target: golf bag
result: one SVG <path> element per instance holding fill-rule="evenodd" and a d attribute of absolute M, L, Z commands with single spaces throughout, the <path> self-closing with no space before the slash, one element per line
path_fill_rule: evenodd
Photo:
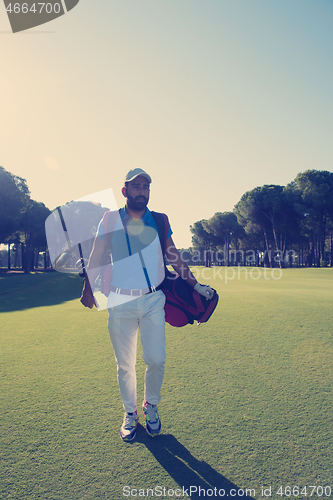
<path fill-rule="evenodd" d="M 165 321 L 172 326 L 181 327 L 187 324 L 193 324 L 195 319 L 200 324 L 208 321 L 216 308 L 219 298 L 215 289 L 212 299 L 208 300 L 200 294 L 180 276 L 176 273 L 170 272 L 165 265 L 165 278 L 159 287 L 164 293 L 166 297 L 165 310 Z M 166 249 L 166 238 L 169 225 L 167 215 L 153 212 L 152 213 L 157 226 L 161 245 L 164 254 Z"/>

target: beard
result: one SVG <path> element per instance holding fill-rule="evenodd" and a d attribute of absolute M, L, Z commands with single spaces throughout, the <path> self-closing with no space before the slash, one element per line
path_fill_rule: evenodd
<path fill-rule="evenodd" d="M 129 208 L 134 211 L 140 211 L 147 207 L 148 202 L 148 198 L 142 195 L 135 197 L 134 198 L 127 194 L 127 203 Z"/>

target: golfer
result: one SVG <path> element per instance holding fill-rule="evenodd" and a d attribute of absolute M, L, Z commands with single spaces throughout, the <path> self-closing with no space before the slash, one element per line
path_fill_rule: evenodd
<path fill-rule="evenodd" d="M 118 212 L 113 212 L 111 218 L 113 229 L 111 238 L 102 221 L 99 226 L 87 268 L 92 289 L 100 268 L 102 257 L 106 250 L 111 250 L 113 267 L 111 289 L 108 299 L 108 328 L 116 360 L 118 383 L 125 413 L 123 422 L 120 429 L 120 436 L 124 441 L 134 440 L 139 419 L 137 411 L 136 365 L 137 337 L 139 328 L 144 360 L 146 365 L 143 404 L 142 408 L 147 432 L 152 437 L 161 433 L 161 423 L 158 413 L 157 406 L 161 399 L 160 393 L 164 375 L 165 354 L 165 295 L 157 286 L 164 278 L 164 263 L 155 220 L 147 205 L 149 200 L 151 176 L 139 167 L 127 173 L 122 193 L 126 200 L 125 206 Z M 212 298 L 214 291 L 208 286 L 199 284 L 175 247 L 171 236 L 173 231 L 168 223 L 165 254 L 175 271 L 201 294 L 207 298 Z M 95 303 L 89 283 L 85 283 L 81 298 L 83 305 L 92 308 Z"/>

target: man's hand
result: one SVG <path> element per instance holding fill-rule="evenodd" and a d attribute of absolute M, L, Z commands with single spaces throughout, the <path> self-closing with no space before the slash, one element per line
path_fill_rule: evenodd
<path fill-rule="evenodd" d="M 194 287 L 194 291 L 195 290 L 200 294 L 206 298 L 206 300 L 210 299 L 214 296 L 214 292 L 209 285 L 201 285 L 198 281 Z"/>
<path fill-rule="evenodd" d="M 90 269 L 89 276 L 93 284 L 99 272 L 101 264 L 101 259 L 104 252 L 106 248 L 106 241 L 96 236 L 94 242 L 92 251 L 90 256 L 88 266 L 87 264 L 86 269 Z M 80 300 L 83 305 L 92 309 L 94 306 L 99 307 L 93 295 L 89 280 L 86 272 L 85 274 L 84 285 L 82 293 Z"/>

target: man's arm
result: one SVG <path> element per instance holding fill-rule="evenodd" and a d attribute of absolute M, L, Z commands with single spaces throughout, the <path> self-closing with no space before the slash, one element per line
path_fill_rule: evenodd
<path fill-rule="evenodd" d="M 169 262 L 177 273 L 193 287 L 196 285 L 197 281 L 190 270 L 186 262 L 182 258 L 179 252 L 176 248 L 172 239 L 172 237 L 167 239 L 166 246 L 166 252 L 165 252 Z"/>
<path fill-rule="evenodd" d="M 90 282 L 93 284 L 99 273 L 101 265 L 101 259 L 105 251 L 106 247 L 106 241 L 96 236 L 94 242 L 92 251 L 90 255 L 89 260 L 87 267 L 87 270 L 89 270 L 89 280 L 87 273 L 86 275 L 83 289 L 81 299 L 81 303 L 86 307 L 93 308 L 94 305 L 96 305 L 92 292 Z"/>
<path fill-rule="evenodd" d="M 198 283 L 195 277 L 194 277 L 187 264 L 182 258 L 180 254 L 176 248 L 173 241 L 171 237 L 167 239 L 166 245 L 166 249 L 165 253 L 170 263 L 176 272 L 199 293 L 204 296 L 207 300 L 212 298 L 215 292 L 207 285 L 202 285 Z"/>

